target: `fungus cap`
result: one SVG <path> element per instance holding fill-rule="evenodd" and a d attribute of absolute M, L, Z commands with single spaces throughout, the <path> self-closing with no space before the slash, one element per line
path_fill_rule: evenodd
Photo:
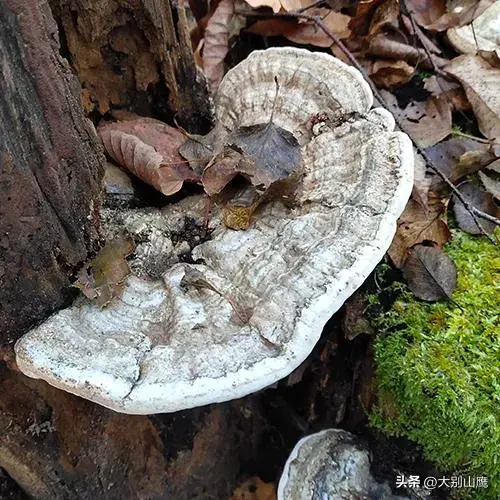
<path fill-rule="evenodd" d="M 84 299 L 57 313 L 20 339 L 16 345 L 17 365 L 26 375 L 45 380 L 50 384 L 120 412 L 139 414 L 170 412 L 241 397 L 272 384 L 289 374 L 307 357 L 318 340 L 326 322 L 369 275 L 389 247 L 396 229 L 396 221 L 412 192 L 413 154 L 410 138 L 394 129 L 393 115 L 381 108 L 372 109 L 372 93 L 360 73 L 332 56 L 294 48 L 275 48 L 255 52 L 225 75 L 216 98 L 216 115 L 222 139 L 237 127 L 266 123 L 274 109 L 272 122 L 295 135 L 301 150 L 300 180 L 296 190 L 296 204 L 290 207 L 275 199 L 263 205 L 247 231 L 234 231 L 224 226 L 216 213 L 212 219 L 213 237 L 192 249 L 193 264 L 178 263 L 160 271 L 160 280 L 137 272 L 126 279 L 124 293 L 103 309 Z M 134 211 L 132 233 L 141 225 L 155 228 L 151 241 L 140 244 L 139 252 L 145 268 L 156 251 L 170 252 L 177 232 L 170 229 L 182 209 L 198 202 L 187 199 L 156 213 L 151 223 L 151 210 Z"/>
<path fill-rule="evenodd" d="M 277 500 L 334 500 L 348 498 L 376 498 L 382 500 L 404 500 L 403 497 L 392 495 L 390 487 L 386 484 L 376 483 L 370 472 L 369 452 L 360 447 L 355 436 L 343 430 L 335 429 L 327 429 L 302 438 L 296 445 L 288 458 L 278 485 Z"/>

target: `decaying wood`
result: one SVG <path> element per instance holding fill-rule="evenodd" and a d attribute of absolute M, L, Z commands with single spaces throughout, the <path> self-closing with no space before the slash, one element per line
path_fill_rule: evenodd
<path fill-rule="evenodd" d="M 196 67 L 190 41 L 186 11 L 181 7 L 173 7 L 173 2 L 161 0 L 143 0 L 132 2 L 125 0 L 50 0 L 54 15 L 59 23 L 67 45 L 68 57 L 83 87 L 82 100 L 87 112 L 96 111 L 102 115 L 113 109 L 126 107 L 145 116 L 175 113 L 177 121 L 192 132 L 200 132 L 210 121 L 210 110 L 207 86 L 204 78 Z"/>
<path fill-rule="evenodd" d="M 242 421 L 243 402 L 235 402 L 166 415 L 151 417 L 119 414 L 20 374 L 4 369 L 0 366 L 0 465 L 32 498 L 39 500 L 123 500 L 164 498 L 180 500 L 229 498 L 239 469 L 239 459 L 253 454 L 251 440 L 258 439 L 255 417 Z"/>
<path fill-rule="evenodd" d="M 79 102 L 79 85 L 64 60 L 60 57 L 57 28 L 46 1 L 5 0 L 0 3 L 0 118 L 0 344 L 13 341 L 30 326 L 67 302 L 70 276 L 86 258 L 96 239 L 95 231 L 101 171 L 104 161 L 94 129 L 84 115 Z"/>

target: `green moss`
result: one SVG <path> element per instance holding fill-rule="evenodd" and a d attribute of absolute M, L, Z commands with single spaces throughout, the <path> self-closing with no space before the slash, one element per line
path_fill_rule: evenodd
<path fill-rule="evenodd" d="M 454 232 L 454 238 L 445 249 L 458 267 L 458 284 L 452 301 L 442 301 L 430 304 L 419 301 L 401 284 L 394 284 L 400 293 L 390 310 L 372 319 L 379 333 L 375 343 L 377 375 L 378 406 L 371 415 L 371 423 L 391 435 L 405 436 L 417 442 L 422 448 L 425 456 L 446 472 L 484 476 L 488 476 L 490 487 L 486 490 L 470 490 L 474 498 L 500 498 L 500 250 L 484 238 L 473 237 L 460 232 Z"/>

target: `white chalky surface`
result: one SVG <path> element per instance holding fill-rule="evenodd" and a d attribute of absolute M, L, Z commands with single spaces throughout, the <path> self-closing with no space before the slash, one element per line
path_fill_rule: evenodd
<path fill-rule="evenodd" d="M 268 122 L 276 90 L 275 75 L 280 85 L 274 113 L 274 123 L 294 133 L 301 145 L 303 177 L 297 190 L 299 203 L 288 209 L 279 200 L 265 205 L 247 231 L 233 231 L 221 225 L 215 215 L 212 239 L 194 248 L 193 257 L 203 264 L 173 264 L 159 280 L 137 273 L 127 278 L 124 293 L 103 310 L 83 299 L 59 312 L 21 338 L 16 345 L 17 365 L 26 374 L 115 410 L 135 414 L 169 412 L 237 398 L 263 388 L 288 375 L 308 356 L 319 338 L 326 322 L 364 281 L 388 249 L 396 229 L 396 221 L 411 194 L 413 174 L 413 154 L 410 141 L 404 133 L 393 132 L 394 120 L 384 109 L 371 110 L 373 94 L 359 73 L 331 56 L 299 49 L 283 48 L 255 52 L 225 76 L 216 99 L 216 115 L 225 134 L 239 126 Z M 155 237 L 136 250 L 139 259 L 158 259 L 157 253 L 174 247 L 168 236 L 174 207 L 163 211 L 144 209 L 127 218 L 131 234 L 150 221 Z M 217 292 L 205 287 L 181 286 L 181 280 L 189 266 L 199 270 Z M 315 125 L 313 135 L 307 122 L 311 117 L 325 112 L 336 126 Z M 233 307 L 252 311 L 247 323 L 236 320 Z M 165 220 L 165 232 L 161 228 L 162 216 Z M 189 205 L 187 199 L 178 206 Z"/>

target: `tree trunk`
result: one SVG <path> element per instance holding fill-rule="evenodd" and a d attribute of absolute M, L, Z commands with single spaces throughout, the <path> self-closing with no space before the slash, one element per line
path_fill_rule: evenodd
<path fill-rule="evenodd" d="M 43 500 L 115 500 L 156 499 L 191 500 L 228 499 L 235 484 L 241 460 L 252 456 L 254 444 L 261 432 L 256 426 L 258 412 L 252 411 L 251 400 L 229 403 L 170 414 L 149 417 L 122 415 L 4 368 L 0 366 L 0 466 L 33 498 Z M 242 418 L 243 410 L 252 417 Z"/>
<path fill-rule="evenodd" d="M 141 115 L 152 116 L 171 122 L 174 115 L 177 121 L 191 132 L 204 133 L 212 120 L 205 77 L 196 67 L 189 35 L 188 20 L 185 9 L 173 7 L 174 2 L 166 0 L 50 0 L 55 17 L 60 26 L 61 35 L 66 45 L 67 55 L 79 78 L 83 89 L 83 101 L 86 111 L 104 115 L 110 111 L 126 108 Z"/>
<path fill-rule="evenodd" d="M 0 343 L 11 343 L 35 322 L 45 318 L 50 312 L 66 303 L 71 295 L 69 288 L 71 275 L 87 257 L 96 240 L 96 225 L 101 173 L 104 160 L 92 125 L 84 116 L 79 101 L 79 87 L 65 60 L 60 57 L 56 25 L 46 1 L 2 0 L 0 4 L 0 63 L 2 76 L 0 83 Z"/>
<path fill-rule="evenodd" d="M 0 1 L 0 61 L 3 77 L 0 81 L 0 225 L 0 397 L 0 497 L 21 498 L 14 490 L 6 491 L 11 477 L 31 498 L 44 500 L 111 499 L 227 499 L 234 487 L 241 460 L 254 455 L 256 439 L 262 434 L 259 412 L 252 410 L 252 398 L 173 414 L 149 417 L 121 415 L 32 379 L 17 372 L 11 344 L 29 327 L 72 298 L 69 281 L 96 245 L 100 181 L 104 159 L 93 128 L 78 100 L 81 96 L 88 110 L 103 114 L 118 108 L 154 111 L 153 100 L 168 90 L 168 109 L 193 127 L 210 116 L 205 83 L 198 77 L 188 39 L 184 11 L 177 11 L 175 24 L 168 2 L 152 0 L 91 0 L 53 1 L 70 57 L 84 88 L 83 94 L 66 61 L 61 57 L 56 24 L 46 1 L 4 0 Z"/>

